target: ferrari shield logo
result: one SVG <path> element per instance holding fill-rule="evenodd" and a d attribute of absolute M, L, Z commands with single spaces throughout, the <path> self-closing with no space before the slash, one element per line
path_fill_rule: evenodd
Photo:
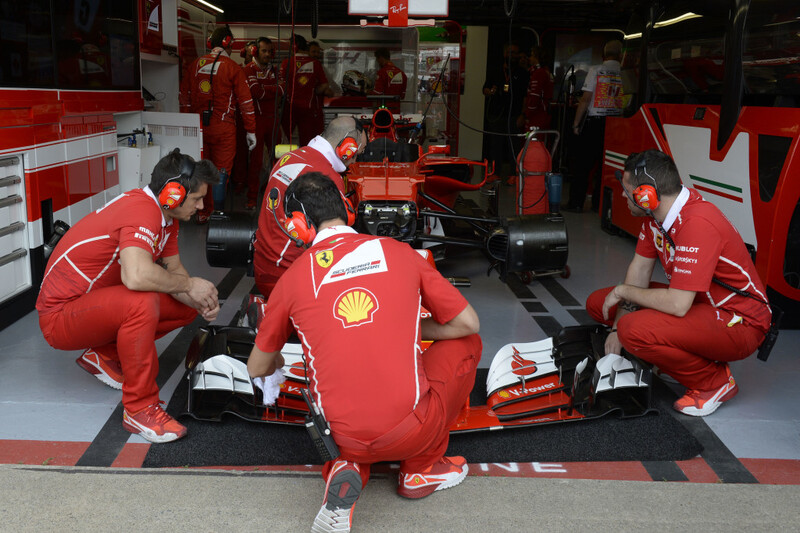
<path fill-rule="evenodd" d="M 290 154 L 286 154 L 280 161 L 280 166 L 282 166 L 288 161 L 291 156 Z"/>
<path fill-rule="evenodd" d="M 388 72 L 387 74 L 390 79 L 394 77 L 394 72 L 390 72 L 392 71 Z"/>
<path fill-rule="evenodd" d="M 376 298 L 370 291 L 364 288 L 357 288 L 348 290 L 341 294 L 335 301 L 333 311 L 336 318 L 340 320 L 344 328 L 355 327 L 372 322 L 374 314 L 377 310 L 379 306 Z"/>
<path fill-rule="evenodd" d="M 203 66 L 207 63 L 207 59 L 203 58 L 202 58 L 198 61 L 198 65 L 201 67 Z"/>
<path fill-rule="evenodd" d="M 323 268 L 328 268 L 332 264 L 333 260 L 333 252 L 330 250 L 325 250 L 316 253 L 315 258 L 318 265 Z"/>

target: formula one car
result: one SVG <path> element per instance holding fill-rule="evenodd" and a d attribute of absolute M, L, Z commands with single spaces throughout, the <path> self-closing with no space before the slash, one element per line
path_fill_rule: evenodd
<path fill-rule="evenodd" d="M 504 281 L 510 272 L 523 272 L 541 275 L 564 272 L 568 255 L 567 234 L 564 219 L 560 214 L 524 215 L 512 217 L 487 216 L 486 212 L 467 207 L 459 211 L 458 201 L 462 193 L 482 190 L 492 173 L 487 163 L 449 155 L 449 146 L 431 146 L 423 153 L 419 145 L 398 138 L 398 129 L 409 126 L 395 124 L 394 114 L 382 107 L 375 112 L 366 128 L 369 132 L 369 141 L 363 153 L 349 168 L 346 177 L 349 198 L 357 210 L 356 228 L 359 232 L 398 239 L 418 248 L 437 244 L 481 249 Z M 245 266 L 250 260 L 250 244 L 256 221 L 242 213 L 214 214 L 209 223 L 206 252 L 210 266 L 223 267 Z M 476 167 L 482 175 L 482 182 L 472 183 Z"/>
<path fill-rule="evenodd" d="M 633 356 L 603 355 L 606 329 L 600 325 L 567 327 L 554 337 L 533 342 L 508 344 L 500 349 L 491 362 L 486 381 L 487 398 L 484 405 L 465 405 L 451 432 L 470 432 L 596 418 L 612 414 L 622 417 L 640 416 L 654 410 L 651 406 L 651 370 Z M 186 358 L 188 389 L 187 414 L 199 420 L 218 421 L 226 412 L 254 422 L 302 425 L 310 412 L 301 394 L 308 387 L 301 345 L 287 342 L 281 352 L 285 359 L 284 374 L 286 378 L 274 405 L 264 405 L 262 390 L 251 383 L 246 365 L 255 337 L 255 330 L 248 327 L 227 327 L 209 326 L 200 329 L 192 343 Z"/>

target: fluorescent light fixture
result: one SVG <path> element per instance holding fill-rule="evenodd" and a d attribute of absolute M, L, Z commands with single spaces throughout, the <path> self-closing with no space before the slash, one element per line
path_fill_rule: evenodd
<path fill-rule="evenodd" d="M 220 8 L 204 0 L 194 0 L 201 4 L 206 6 L 220 13 L 224 13 L 223 9 Z"/>
<path fill-rule="evenodd" d="M 687 12 L 682 15 L 666 20 L 658 22 L 654 24 L 654 28 L 658 28 L 678 23 L 683 21 L 701 17 L 703 16 L 691 12 Z M 642 37 L 641 31 L 636 33 L 628 34 L 624 35 L 625 40 L 637 39 Z"/>

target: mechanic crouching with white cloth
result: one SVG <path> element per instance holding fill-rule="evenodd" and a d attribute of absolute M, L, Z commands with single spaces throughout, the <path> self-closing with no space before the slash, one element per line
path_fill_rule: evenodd
<path fill-rule="evenodd" d="M 633 215 L 644 217 L 635 253 L 622 284 L 595 291 L 587 300 L 586 308 L 592 318 L 613 327 L 605 345 L 606 353 L 620 353 L 621 348 L 654 365 L 686 387 L 686 393 L 673 404 L 675 410 L 691 416 L 707 416 L 739 392 L 727 362 L 745 359 L 758 348 L 770 326 L 771 312 L 764 287 L 739 233 L 717 207 L 703 199 L 697 191 L 682 186 L 677 168 L 669 156 L 655 149 L 629 156 L 621 180 L 628 207 Z M 670 285 L 650 281 L 656 261 L 660 261 Z"/>
<path fill-rule="evenodd" d="M 44 338 L 52 347 L 63 350 L 86 349 L 76 363 L 110 387 L 122 390 L 123 427 L 153 442 L 167 442 L 185 436 L 186 428 L 161 409 L 156 381 L 159 367 L 155 339 L 190 323 L 200 314 L 206 320 L 215 320 L 219 310 L 216 286 L 205 279 L 190 276 L 180 260 L 178 245 L 179 221 L 187 221 L 201 208 L 209 185 L 219 181 L 219 173 L 211 161 L 196 162 L 175 150 L 156 163 L 149 186 L 126 192 L 80 220 L 61 238 L 49 259 L 36 306 Z"/>
<path fill-rule="evenodd" d="M 328 424 L 341 453 L 338 459 L 325 463 L 322 474 L 327 483 L 325 497 L 311 531 L 349 531 L 355 502 L 368 480 L 372 462 L 401 461 L 397 493 L 406 498 L 421 498 L 460 483 L 469 471 L 464 457 L 443 457 L 449 443 L 449 432 L 473 386 L 482 348 L 477 314 L 460 293 L 408 244 L 391 239 L 359 234 L 345 224 L 346 210 L 337 186 L 323 174 L 309 173 L 300 176 L 287 187 L 283 208 L 290 218 L 303 216 L 311 230 L 303 242 L 312 243 L 279 280 L 268 301 L 266 313 L 247 364 L 250 377 L 268 376 L 285 365 L 280 350 L 295 329 L 302 343 L 311 393 Z M 436 341 L 424 353 L 420 345 L 423 338 Z M 420 320 L 421 306 L 430 312 L 432 317 Z"/>

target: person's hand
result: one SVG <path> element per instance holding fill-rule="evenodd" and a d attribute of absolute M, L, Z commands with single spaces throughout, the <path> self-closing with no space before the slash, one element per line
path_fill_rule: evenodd
<path fill-rule="evenodd" d="M 190 277 L 190 288 L 187 294 L 197 305 L 198 310 L 211 310 L 219 307 L 218 298 L 218 292 L 213 283 L 204 279 L 197 277 Z"/>
<path fill-rule="evenodd" d="M 609 292 L 604 301 L 602 310 L 604 319 L 609 321 L 609 312 L 611 308 L 619 303 L 623 299 L 617 295 L 617 291 L 620 286 L 621 285 L 617 285 Z"/>
<path fill-rule="evenodd" d="M 580 133 L 580 127 L 578 126 L 573 126 L 572 130 L 574 135 L 579 135 Z"/>
<path fill-rule="evenodd" d="M 255 133 L 246 133 L 246 140 L 249 152 L 250 151 L 252 151 L 256 146 L 257 142 Z"/>
<path fill-rule="evenodd" d="M 612 353 L 620 355 L 621 354 L 622 346 L 619 340 L 616 330 L 613 330 L 607 337 L 605 343 L 605 354 L 609 354 Z"/>
<path fill-rule="evenodd" d="M 200 310 L 200 315 L 201 313 L 202 318 L 209 322 L 214 321 L 218 315 L 220 310 L 219 303 L 213 308 L 204 308 Z"/>

